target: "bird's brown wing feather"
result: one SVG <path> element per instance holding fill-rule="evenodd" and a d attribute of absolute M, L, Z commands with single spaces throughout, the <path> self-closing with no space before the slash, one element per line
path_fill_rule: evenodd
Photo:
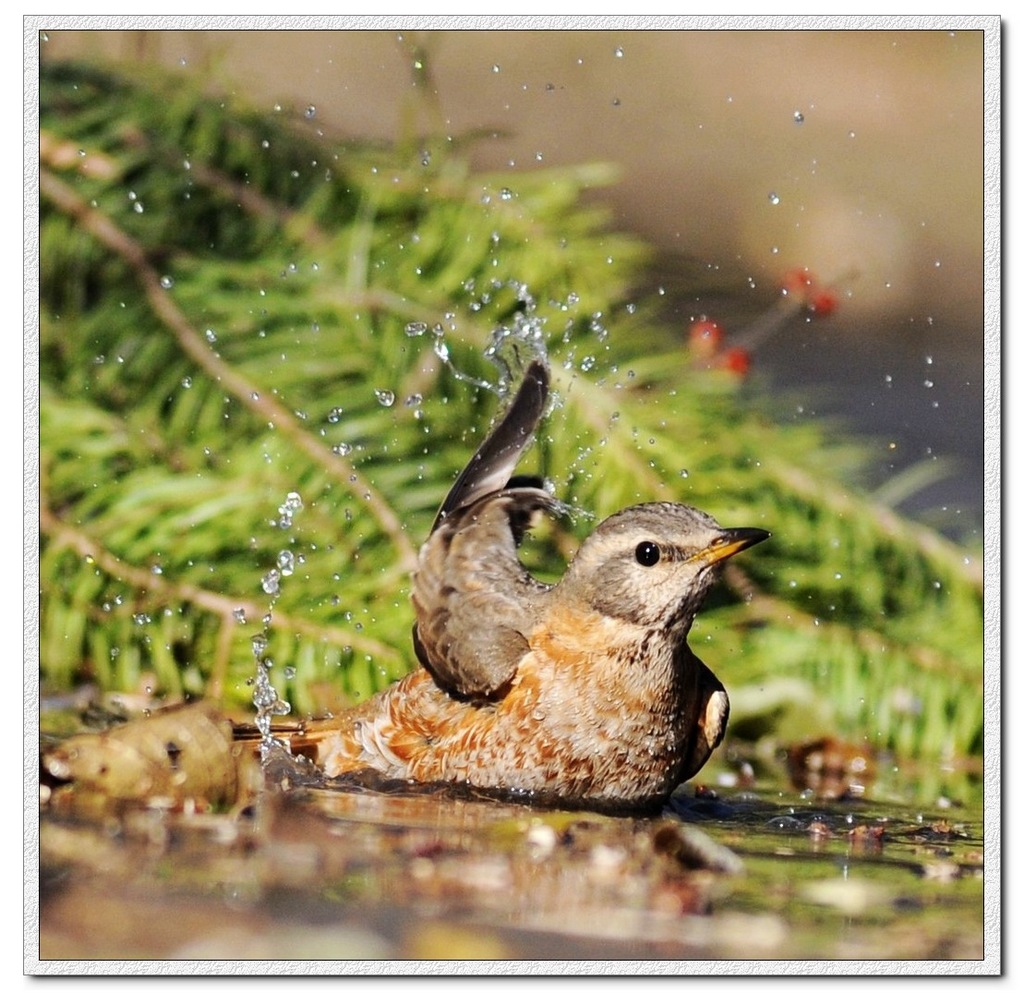
<path fill-rule="evenodd" d="M 432 530 L 436 531 L 447 516 L 506 486 L 520 457 L 531 441 L 542 416 L 546 404 L 549 381 L 549 372 L 545 364 L 535 359 L 527 368 L 516 395 L 503 418 L 497 423 L 458 477 L 438 511 Z"/>
<path fill-rule="evenodd" d="M 515 550 L 532 519 L 540 512 L 561 510 L 559 502 L 539 489 L 517 488 L 495 493 L 457 511 L 433 534 L 421 552 L 419 568 L 414 577 L 413 602 L 417 617 L 413 635 L 417 657 L 444 687 L 467 697 L 493 697 L 514 675 L 519 661 L 528 649 L 527 635 L 546 602 L 548 587 L 534 580 L 521 564 Z"/>
<path fill-rule="evenodd" d="M 526 368 L 515 398 L 455 482 L 439 510 L 430 537 L 421 550 L 418 570 L 414 577 L 413 603 L 418 617 L 412 636 L 417 657 L 444 688 L 469 697 L 492 696 L 510 680 L 528 646 L 526 641 L 532 613 L 547 589 L 532 579 L 518 560 L 516 549 L 537 512 L 557 509 L 560 504 L 539 488 L 509 487 L 516 463 L 533 438 L 547 401 L 549 374 L 546 364 L 536 359 Z"/>

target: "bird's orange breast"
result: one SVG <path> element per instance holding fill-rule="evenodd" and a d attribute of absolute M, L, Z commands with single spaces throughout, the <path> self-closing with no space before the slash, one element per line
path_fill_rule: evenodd
<path fill-rule="evenodd" d="M 591 795 L 596 789 L 605 795 L 629 797 L 632 786 L 668 770 L 672 745 L 666 720 L 651 705 L 652 695 L 633 693 L 634 668 L 622 666 L 621 638 L 616 635 L 615 622 L 591 612 L 557 610 L 531 633 L 530 646 L 507 689 L 494 701 L 469 701 L 454 697 L 438 686 L 427 670 L 418 669 L 347 716 L 341 730 L 320 750 L 325 769 L 331 776 L 372 767 L 389 776 L 425 782 L 458 781 L 485 788 L 547 790 L 556 787 L 566 797 Z M 625 792 L 604 792 L 620 786 Z"/>

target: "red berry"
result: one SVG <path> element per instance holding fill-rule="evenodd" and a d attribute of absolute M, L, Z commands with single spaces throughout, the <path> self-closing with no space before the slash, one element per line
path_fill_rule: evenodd
<path fill-rule="evenodd" d="M 819 316 L 827 316 L 839 307 L 839 297 L 832 288 L 820 284 L 816 276 L 808 268 L 794 268 L 786 272 L 782 278 L 781 285 L 783 295 L 791 295 L 798 298 L 809 311 Z"/>
<path fill-rule="evenodd" d="M 839 299 L 835 292 L 829 289 L 822 289 L 810 295 L 808 308 L 817 315 L 823 317 L 832 313 L 839 306 Z"/>
<path fill-rule="evenodd" d="M 707 359 L 714 355 L 723 337 L 724 331 L 718 323 L 706 319 L 692 322 L 689 328 L 689 348 L 696 359 Z"/>
<path fill-rule="evenodd" d="M 718 358 L 718 366 L 740 376 L 745 376 L 749 371 L 751 364 L 750 354 L 744 349 L 739 347 L 733 347 L 723 352 Z"/>
<path fill-rule="evenodd" d="M 783 276 L 781 282 L 781 288 L 784 294 L 804 295 L 806 291 L 817 284 L 816 279 L 808 268 L 794 268 L 787 271 Z"/>

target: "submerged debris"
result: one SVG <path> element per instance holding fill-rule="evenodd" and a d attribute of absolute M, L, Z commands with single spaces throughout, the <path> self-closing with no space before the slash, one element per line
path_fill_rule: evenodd
<path fill-rule="evenodd" d="M 161 710 L 100 733 L 86 733 L 72 736 L 42 754 L 43 776 L 41 786 L 43 801 L 63 806 L 87 798 L 98 804 L 123 802 L 179 808 L 187 804 L 197 808 L 233 804 L 252 782 L 255 766 L 233 742 L 231 721 L 209 704 L 194 704 Z"/>
<path fill-rule="evenodd" d="M 876 766 L 873 752 L 865 745 L 849 743 L 833 737 L 824 737 L 812 741 L 791 745 L 787 752 L 787 766 L 792 784 L 800 791 L 810 790 L 819 798 L 832 800 L 863 796 L 867 787 L 876 776 Z"/>

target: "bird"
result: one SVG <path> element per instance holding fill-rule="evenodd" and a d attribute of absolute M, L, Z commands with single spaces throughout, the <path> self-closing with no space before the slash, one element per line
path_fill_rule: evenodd
<path fill-rule="evenodd" d="M 544 415 L 551 378 L 547 362 L 536 358 L 527 366 L 510 406 L 461 473 L 442 504 L 420 553 L 412 584 L 413 646 L 419 665 L 406 676 L 361 704 L 338 713 L 317 748 L 317 761 L 327 777 L 368 772 L 412 783 L 440 783 L 548 805 L 631 809 L 664 804 L 679 784 L 697 773 L 723 738 L 729 714 L 729 698 L 718 677 L 690 650 L 686 636 L 723 560 L 771 536 L 753 527 L 724 528 L 703 511 L 672 501 L 635 504 L 603 520 L 582 543 L 557 584 L 538 581 L 522 564 L 516 552 L 529 528 L 545 514 L 557 516 L 568 510 L 537 478 L 512 474 Z"/>

